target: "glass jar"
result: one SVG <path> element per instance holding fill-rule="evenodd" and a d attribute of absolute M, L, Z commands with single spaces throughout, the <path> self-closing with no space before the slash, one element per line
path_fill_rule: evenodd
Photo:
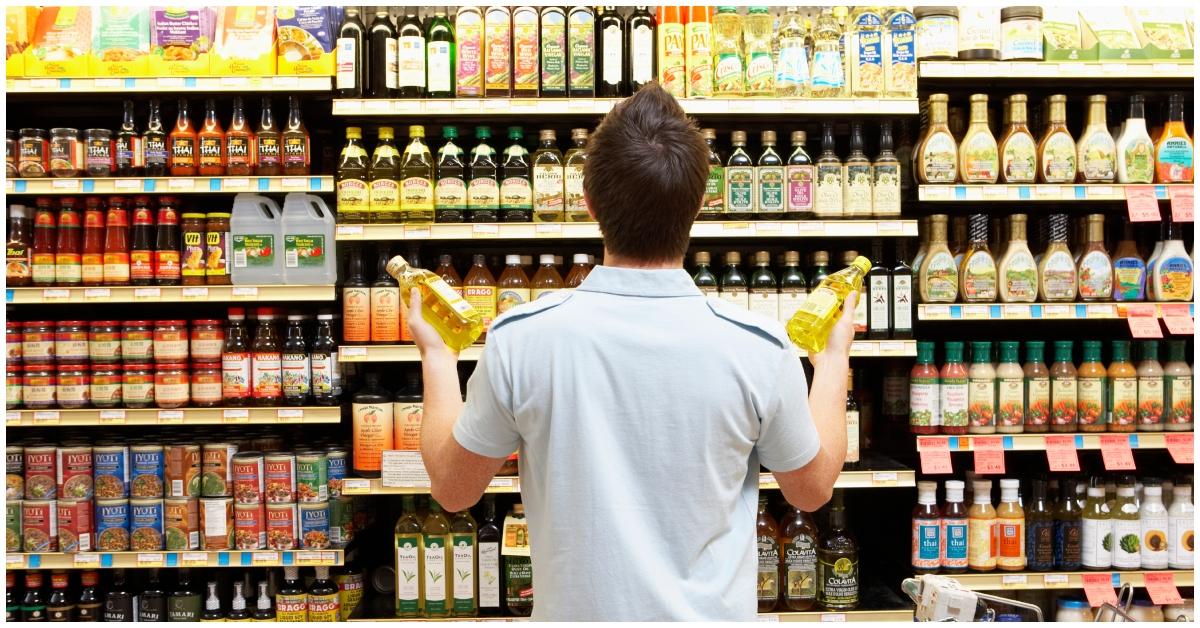
<path fill-rule="evenodd" d="M 1136 622 L 1153 622 L 1160 623 L 1164 621 L 1164 614 L 1162 608 L 1151 601 L 1147 599 L 1134 599 L 1127 612 Z"/>
<path fill-rule="evenodd" d="M 213 319 L 192 320 L 190 339 L 190 355 L 193 360 L 203 362 L 219 361 L 221 359 L 224 340 L 222 321 Z"/>
<path fill-rule="evenodd" d="M 60 363 L 80 363 L 89 361 L 89 341 L 88 324 L 84 321 L 72 321 L 59 321 L 55 334 L 55 359 Z"/>
<path fill-rule="evenodd" d="M 915 50 L 917 60 L 955 60 L 958 55 L 958 9 L 952 6 L 919 6 L 914 8 L 913 14 L 916 21 Z"/>
<path fill-rule="evenodd" d="M 150 362 L 155 358 L 153 329 L 151 321 L 145 320 L 124 321 L 121 343 L 121 350 L 124 362 Z"/>
<path fill-rule="evenodd" d="M 93 405 L 98 408 L 104 409 L 121 407 L 122 401 L 122 388 L 123 384 L 122 365 L 114 363 L 94 364 L 91 382 L 91 397 Z"/>
<path fill-rule="evenodd" d="M 24 406 L 30 409 L 37 410 L 53 408 L 57 407 L 57 378 L 55 368 L 49 364 L 35 364 L 26 366 L 23 379 L 23 388 L 22 393 Z"/>
<path fill-rule="evenodd" d="M 10 364 L 15 363 L 21 363 L 23 358 L 23 339 L 24 335 L 22 322 L 11 321 L 6 321 L 6 363 Z"/>
<path fill-rule="evenodd" d="M 181 230 L 183 247 L 181 263 L 181 284 L 187 286 L 205 285 L 206 229 L 205 214 L 186 212 L 182 214 Z"/>
<path fill-rule="evenodd" d="M 227 212 L 211 212 L 206 214 L 206 239 L 205 268 L 206 284 L 211 285 L 231 285 L 231 280 L 228 269 L 230 241 L 230 222 L 231 214 Z"/>
<path fill-rule="evenodd" d="M 1194 600 L 1187 598 L 1183 598 L 1182 604 L 1176 604 L 1166 605 L 1163 610 L 1164 616 L 1164 621 L 1175 622 L 1194 622 Z"/>
<path fill-rule="evenodd" d="M 113 136 L 112 131 L 107 129 L 87 129 L 85 133 L 86 143 L 86 166 L 88 175 L 94 177 L 111 177 L 115 168 L 115 160 Z"/>
<path fill-rule="evenodd" d="M 147 363 L 126 364 L 122 385 L 122 395 L 125 406 L 129 408 L 147 408 L 153 405 L 155 401 L 155 371 L 152 364 Z"/>
<path fill-rule="evenodd" d="M 26 178 L 40 178 L 48 176 L 50 171 L 49 144 L 46 131 L 42 129 L 30 128 L 24 128 L 19 131 L 18 148 L 18 160 L 17 167 L 19 176 Z"/>
<path fill-rule="evenodd" d="M 1093 613 L 1087 601 L 1073 596 L 1063 596 L 1058 599 L 1057 606 L 1057 611 L 1055 617 L 1055 622 L 1092 622 L 1094 618 Z"/>
<path fill-rule="evenodd" d="M 49 150 L 50 154 L 50 173 L 56 177 L 77 177 L 83 172 L 86 164 L 84 146 L 80 139 L 79 130 L 72 128 L 52 128 L 50 132 Z"/>
<path fill-rule="evenodd" d="M 221 406 L 222 400 L 222 367 L 220 362 L 194 362 L 191 379 L 191 393 L 192 405 L 196 407 L 208 408 Z"/>
<path fill-rule="evenodd" d="M 21 407 L 23 400 L 23 377 L 21 365 L 10 362 L 6 364 L 6 409 L 12 409 Z"/>
<path fill-rule="evenodd" d="M 105 320 L 101 321 L 95 321 L 91 323 L 88 339 L 88 353 L 90 360 L 93 364 L 119 362 L 122 358 L 122 337 L 120 323 L 114 320 Z"/>
<path fill-rule="evenodd" d="M 159 363 L 155 372 L 154 381 L 154 395 L 157 406 L 164 409 L 172 409 L 187 406 L 190 400 L 190 381 L 187 363 L 180 362 L 176 363 Z"/>
<path fill-rule="evenodd" d="M 1000 12 L 998 7 L 972 5 L 960 7 L 958 31 L 958 59 L 963 60 L 999 60 L 1001 43 Z"/>
<path fill-rule="evenodd" d="M 187 332 L 187 323 L 183 320 L 161 320 L 155 322 L 155 327 L 153 335 L 154 347 L 154 357 L 156 361 L 170 363 L 182 362 L 188 359 L 188 348 L 189 340 Z"/>
<path fill-rule="evenodd" d="M 53 321 L 31 321 L 24 324 L 24 332 L 22 340 L 22 352 L 24 364 L 48 364 L 54 362 L 55 336 L 55 327 Z"/>
<path fill-rule="evenodd" d="M 1001 9 L 1001 26 L 1002 36 L 1001 59 L 1006 60 L 1030 60 L 1041 61 L 1043 57 L 1042 8 L 1038 6 L 1014 6 Z"/>
<path fill-rule="evenodd" d="M 59 407 L 66 409 L 79 409 L 88 407 L 90 403 L 90 382 L 91 376 L 90 367 L 86 364 L 63 364 L 58 367 L 57 396 Z"/>

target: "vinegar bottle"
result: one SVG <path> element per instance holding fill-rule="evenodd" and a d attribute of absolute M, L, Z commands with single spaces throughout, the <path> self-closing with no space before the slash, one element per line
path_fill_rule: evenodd
<path fill-rule="evenodd" d="M 370 341 L 371 319 L 370 288 L 365 278 L 361 248 L 351 247 L 348 254 L 347 276 L 343 283 L 342 291 L 343 313 L 343 343 L 348 344 L 363 344 Z"/>
<path fill-rule="evenodd" d="M 427 322 L 434 327 L 449 347 L 455 351 L 461 351 L 474 343 L 484 329 L 482 318 L 474 308 L 439 276 L 430 271 L 413 267 L 402 257 L 396 256 L 387 262 L 386 271 L 399 282 L 401 295 L 407 297 L 414 288 L 420 291 L 422 300 L 422 315 Z"/>
<path fill-rule="evenodd" d="M 365 385 L 352 397 L 353 445 L 352 461 L 354 474 L 360 477 L 374 478 L 380 476 L 382 451 L 393 446 L 393 407 L 391 395 L 379 386 L 379 373 L 370 371 L 365 374 Z"/>
<path fill-rule="evenodd" d="M 806 611 L 814 606 L 816 595 L 816 548 L 819 536 L 811 515 L 793 507 L 781 530 L 782 576 L 781 585 L 783 602 L 787 609 L 793 611 Z"/>
<path fill-rule="evenodd" d="M 486 265 L 486 256 L 479 254 L 473 256 L 472 266 L 464 280 L 463 298 L 480 314 L 484 334 L 497 314 L 497 287 L 495 279 Z"/>
<path fill-rule="evenodd" d="M 554 255 L 542 254 L 539 258 L 539 268 L 532 279 L 531 288 L 531 299 L 536 300 L 542 296 L 563 289 L 564 285 L 562 278 L 554 264 Z"/>

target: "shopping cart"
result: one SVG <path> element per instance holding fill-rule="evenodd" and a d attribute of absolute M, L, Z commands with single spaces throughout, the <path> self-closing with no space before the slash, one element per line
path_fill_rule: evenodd
<path fill-rule="evenodd" d="M 947 622 L 955 621 L 974 622 L 996 622 L 999 614 L 992 605 L 998 605 L 1029 613 L 1031 618 L 1021 617 L 1027 621 L 1043 622 L 1043 614 L 1039 606 L 1015 600 L 994 596 L 965 589 L 953 578 L 935 575 L 925 575 L 906 579 L 902 582 L 902 590 L 912 599 L 916 606 L 914 613 L 916 621 L 928 621 Z M 1135 621 L 1127 612 L 1133 598 L 1133 587 L 1129 584 L 1124 584 L 1118 594 L 1117 604 L 1104 603 L 1096 612 L 1094 622 L 1114 622 Z"/>

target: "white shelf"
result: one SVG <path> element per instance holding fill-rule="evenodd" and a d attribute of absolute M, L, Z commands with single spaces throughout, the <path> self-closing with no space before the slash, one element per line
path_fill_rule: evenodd
<path fill-rule="evenodd" d="M 1027 572 L 1007 573 L 998 570 L 996 572 L 976 574 L 954 574 L 949 576 L 968 589 L 978 591 L 1024 590 L 1039 589 L 1083 589 L 1083 575 L 1091 573 L 1108 573 L 1112 580 L 1113 587 L 1117 588 L 1126 583 L 1136 587 L 1145 586 L 1144 574 L 1155 572 L 1139 571 L 1085 572 Z M 1158 573 L 1173 573 L 1176 586 L 1193 587 L 1194 570 L 1163 570 Z"/>
<path fill-rule="evenodd" d="M 331 301 L 335 299 L 334 285 L 262 285 L 258 286 L 176 286 L 61 288 L 7 288 L 6 293 L 6 304 L 97 303 L 157 303 L 222 302 L 289 301 Z"/>
<path fill-rule="evenodd" d="M 335 239 L 351 241 L 374 240 L 455 240 L 496 239 L 515 240 L 538 239 L 586 239 L 599 240 L 601 235 L 597 224 L 585 222 L 565 223 L 484 223 L 338 224 Z M 892 220 L 724 221 L 699 221 L 693 224 L 690 237 L 697 239 L 724 238 L 781 238 L 786 237 L 809 238 L 838 237 L 912 237 L 918 234 L 917 220 Z"/>
<path fill-rule="evenodd" d="M 453 99 L 333 99 L 333 116 L 420 116 L 424 118 L 442 116 L 486 116 L 492 118 L 513 118 L 522 116 L 575 115 L 604 115 L 622 98 L 457 98 Z M 765 115 L 916 115 L 920 109 L 916 99 L 869 99 L 843 98 L 809 99 L 755 98 L 716 98 L 712 99 L 678 99 L 686 113 L 697 115 L 719 115 L 734 114 L 744 116 Z"/>
<path fill-rule="evenodd" d="M 228 194 L 242 192 L 271 193 L 302 192 L 332 192 L 334 188 L 334 178 L 330 176 L 310 176 L 272 177 L 253 176 L 243 177 L 157 177 L 71 178 L 30 178 L 8 179 L 4 180 L 5 192 L 9 194 L 29 194 L 46 195 L 92 193 L 99 194 L 155 194 L 178 195 L 205 194 Z"/>
<path fill-rule="evenodd" d="M 1050 81 L 1078 79 L 1156 79 L 1154 80 L 1194 78 L 1194 64 L 1190 61 L 1168 62 L 1126 62 L 1116 61 L 1076 62 L 998 61 L 922 61 L 919 65 L 919 78 L 981 79 L 986 78 L 1043 79 Z"/>
<path fill-rule="evenodd" d="M 6 79 L 6 91 L 10 94 L 53 93 L 199 92 L 327 92 L 332 90 L 331 76 L 274 76 L 260 77 L 216 76 L 199 76 L 195 77 L 105 77 L 77 78 L 36 77 Z"/>

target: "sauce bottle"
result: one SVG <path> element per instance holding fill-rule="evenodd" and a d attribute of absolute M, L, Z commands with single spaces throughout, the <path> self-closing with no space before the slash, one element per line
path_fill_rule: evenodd
<path fill-rule="evenodd" d="M 968 372 L 969 381 L 968 398 L 968 414 L 969 434 L 992 434 L 996 432 L 995 408 L 996 404 L 996 371 L 991 362 L 991 341 L 972 342 L 972 362 Z"/>
<path fill-rule="evenodd" d="M 1001 490 L 1000 504 L 996 511 L 996 532 L 999 538 L 995 542 L 999 552 L 996 558 L 996 567 L 1003 571 L 1023 571 L 1026 566 L 1025 541 L 1025 513 L 1020 504 L 1018 493 L 1021 480 L 1015 479 L 1001 479 L 999 482 Z"/>
<path fill-rule="evenodd" d="M 69 622 L 74 620 L 74 605 L 68 596 L 67 589 L 69 585 L 69 573 L 65 570 L 52 570 L 51 575 L 51 593 L 46 605 L 45 620 L 52 622 Z"/>
<path fill-rule="evenodd" d="M 824 122 L 822 134 L 822 151 L 816 162 L 815 170 L 816 174 L 814 212 L 817 219 L 824 219 L 842 217 L 844 209 L 843 184 L 843 166 L 836 153 L 833 122 Z"/>
<path fill-rule="evenodd" d="M 441 223 L 464 223 L 467 206 L 467 186 L 465 176 L 465 166 L 462 156 L 462 149 L 454 142 L 458 137 L 458 129 L 454 126 L 443 126 L 442 135 L 445 143 L 439 148 L 436 166 L 436 183 L 434 190 L 435 221 Z"/>
<path fill-rule="evenodd" d="M 268 582 L 265 580 L 260 580 L 257 585 L 257 597 L 254 611 L 252 613 L 252 621 L 264 621 L 273 622 L 276 618 L 276 611 L 273 603 L 268 591 Z"/>
<path fill-rule="evenodd" d="M 1050 219 L 1050 227 L 1049 242 L 1038 266 L 1040 296 L 1043 301 L 1075 301 L 1077 288 L 1077 275 L 1075 261 L 1067 244 L 1068 223 L 1066 214 L 1051 214 Z"/>
<path fill-rule="evenodd" d="M 1034 183 L 1037 175 L 1037 145 L 1027 125 L 1027 94 L 1013 94 L 1008 99 L 1008 126 L 999 144 L 999 176 L 1001 182 L 1010 184 L 1021 183 Z"/>
<path fill-rule="evenodd" d="M 521 143 L 524 135 L 521 127 L 514 126 L 508 128 L 508 138 L 513 142 L 505 151 L 503 162 L 500 169 L 500 192 L 499 196 L 500 218 L 503 222 L 532 222 L 533 195 L 530 174 L 530 166 L 528 152 Z"/>
<path fill-rule="evenodd" d="M 257 308 L 257 323 L 251 347 L 251 394 L 254 406 L 267 407 L 280 405 L 282 394 L 282 358 L 279 337 L 275 327 L 276 314 L 274 308 Z"/>
<path fill-rule="evenodd" d="M 1107 416 L 1105 406 L 1107 370 L 1100 361 L 1101 342 L 1089 340 L 1083 342 L 1083 360 L 1077 372 L 1077 414 L 1080 432 L 1104 432 Z"/>
<path fill-rule="evenodd" d="M 312 363 L 303 327 L 304 315 L 290 313 L 287 318 L 288 322 L 281 354 L 281 362 L 283 406 L 303 406 L 308 404 L 312 391 Z"/>
<path fill-rule="evenodd" d="M 542 254 L 539 258 L 539 268 L 532 279 L 531 290 L 531 298 L 535 300 L 540 298 L 544 295 L 564 289 L 562 277 L 554 266 L 554 256 L 549 254 Z"/>
<path fill-rule="evenodd" d="M 132 100 L 126 100 L 123 104 L 123 120 L 116 137 L 116 170 L 115 175 L 128 177 L 140 176 L 145 164 L 142 137 L 138 132 L 134 118 L 134 104 Z"/>
<path fill-rule="evenodd" d="M 396 343 L 400 341 L 401 311 L 401 296 L 398 282 L 386 271 L 390 254 L 387 246 L 379 247 L 375 279 L 370 287 L 370 342 L 378 344 Z"/>
<path fill-rule="evenodd" d="M 1185 484 L 1181 484 L 1173 486 L 1173 498 L 1168 509 L 1168 564 L 1171 569 L 1192 569 L 1194 565 L 1194 552 L 1193 545 L 1190 541 L 1194 538 L 1195 520 L 1195 513 L 1192 501 L 1192 487 Z"/>
<path fill-rule="evenodd" d="M 818 539 L 818 531 L 810 515 L 793 506 L 781 526 L 780 548 L 782 559 L 782 571 L 781 575 L 782 601 L 787 609 L 793 611 L 805 611 L 811 609 L 815 602 L 817 588 L 816 559 L 816 550 Z"/>
<path fill-rule="evenodd" d="M 1165 222 L 1167 234 L 1162 244 L 1161 252 L 1154 256 L 1151 264 L 1152 282 L 1152 298 L 1161 301 L 1190 301 L 1193 297 L 1193 268 L 1192 259 L 1187 253 L 1175 222 L 1169 220 Z"/>
<path fill-rule="evenodd" d="M 1192 183 L 1194 174 L 1193 158 L 1194 152 L 1193 143 L 1187 132 L 1184 120 L 1184 95 L 1179 93 L 1170 94 L 1167 121 L 1155 145 L 1155 183 Z"/>
<path fill-rule="evenodd" d="M 1116 146 L 1116 181 L 1123 184 L 1140 183 L 1148 184 L 1153 182 L 1155 171 L 1155 146 L 1147 132 L 1145 114 L 1144 95 L 1132 94 L 1129 101 L 1129 115 L 1125 122 Z"/>
<path fill-rule="evenodd" d="M 60 200 L 60 205 L 55 252 L 54 272 L 55 284 L 61 286 L 79 286 L 82 281 L 82 218 L 74 197 L 67 197 Z"/>
<path fill-rule="evenodd" d="M 282 174 L 286 176 L 304 176 L 310 173 L 311 156 L 309 140 L 309 136 L 301 118 L 299 97 L 289 96 L 289 111 L 287 123 L 281 134 L 282 150 Z"/>
<path fill-rule="evenodd" d="M 1053 513 L 1047 500 L 1046 489 L 1046 481 L 1042 479 L 1032 479 L 1031 484 L 1032 498 L 1027 502 L 1027 506 L 1024 510 L 1025 518 L 1025 559 L 1029 570 L 1043 572 L 1053 569 L 1054 522 Z"/>
<path fill-rule="evenodd" d="M 968 566 L 968 557 L 969 525 L 967 511 L 963 503 L 964 482 L 956 480 L 947 480 L 945 484 L 945 502 L 941 508 L 940 537 L 945 540 L 941 545 L 940 567 L 942 572 L 949 574 L 965 572 Z"/>
<path fill-rule="evenodd" d="M 1047 116 L 1047 125 L 1038 146 L 1039 178 L 1040 183 L 1072 183 L 1076 180 L 1077 164 L 1076 144 L 1066 125 L 1066 95 L 1057 94 L 1049 97 L 1049 112 Z"/>
<path fill-rule="evenodd" d="M 526 303 L 530 300 L 531 296 L 529 279 L 521 266 L 520 255 L 505 255 L 505 262 L 506 266 L 499 279 L 497 286 L 497 303 L 496 310 L 497 314 L 502 314 L 513 307 Z"/>
<path fill-rule="evenodd" d="M 996 512 L 992 504 L 990 496 L 992 482 L 988 480 L 975 480 L 973 484 L 973 502 L 968 512 L 968 565 L 972 570 L 985 572 L 995 570 L 997 566 L 997 542 L 993 537 L 996 519 Z"/>
<path fill-rule="evenodd" d="M 1159 341 L 1140 341 L 1140 360 L 1137 366 L 1138 388 L 1138 431 L 1164 431 L 1163 419 L 1165 395 L 1164 390 L 1163 369 L 1158 360 Z"/>
<path fill-rule="evenodd" d="M 959 158 L 958 166 L 962 182 L 970 184 L 991 184 L 997 181 L 1000 169 L 997 143 L 988 126 L 988 96 L 984 94 L 973 94 L 970 98 L 971 107 L 970 122 L 963 140 L 958 150 Z"/>
<path fill-rule="evenodd" d="M 544 129 L 539 132 L 539 146 L 533 155 L 532 181 L 534 222 L 563 222 L 565 206 L 564 165 L 563 158 L 557 147 L 555 131 L 551 129 Z"/>
<path fill-rule="evenodd" d="M 1113 299 L 1120 302 L 1129 301 L 1141 301 L 1145 299 L 1146 278 L 1147 270 L 1146 265 L 1139 253 L 1133 235 L 1133 223 L 1125 222 L 1123 226 L 1123 234 L 1114 252 L 1112 261 L 1113 271 Z"/>
<path fill-rule="evenodd" d="M 997 270 L 995 260 L 988 247 L 988 223 L 986 214 L 971 214 L 969 226 L 970 240 L 959 270 L 960 288 L 963 300 L 967 302 L 995 302 L 997 295 Z"/>
<path fill-rule="evenodd" d="M 780 561 L 778 525 L 767 510 L 767 495 L 760 495 L 756 523 L 757 577 L 758 612 L 770 612 L 775 609 L 779 598 L 779 569 Z"/>
<path fill-rule="evenodd" d="M 930 341 L 917 341 L 917 359 L 909 374 L 909 421 L 910 431 L 914 434 L 937 434 L 940 421 L 940 377 L 937 367 L 933 365 L 934 343 Z"/>
<path fill-rule="evenodd" d="M 807 137 L 805 131 L 792 131 L 791 142 L 793 149 L 789 157 L 785 168 L 786 198 L 785 218 L 789 220 L 811 219 L 814 214 L 814 196 L 815 164 L 804 148 Z M 887 199 L 876 199 L 874 204 L 880 207 L 889 206 Z M 879 180 L 884 172 L 876 169 L 876 189 L 881 185 Z M 710 164 L 712 164 L 712 144 L 710 140 Z M 886 168 L 886 162 L 876 161 Z M 881 148 L 881 157 L 884 156 Z M 710 139 L 706 134 L 706 140 Z"/>
<path fill-rule="evenodd" d="M 480 316 L 484 327 L 485 332 L 497 314 L 498 301 L 496 281 L 486 265 L 486 255 L 476 254 L 473 258 L 472 266 L 464 280 L 463 297 Z"/>
<path fill-rule="evenodd" d="M 333 314 L 323 313 L 317 315 L 317 326 L 310 353 L 311 375 L 311 386 L 314 405 L 321 406 L 336 406 L 341 393 L 341 377 L 337 360 L 337 344 L 333 337 L 332 326 Z"/>
<path fill-rule="evenodd" d="M 201 176 L 221 176 L 225 174 L 226 154 L 226 138 L 215 111 L 215 99 L 206 99 L 206 112 L 203 127 L 198 133 L 199 153 L 199 166 L 198 171 Z"/>
<path fill-rule="evenodd" d="M 926 303 L 952 303 L 957 300 L 959 284 L 958 268 L 947 244 L 947 214 L 937 214 L 929 217 L 929 241 L 928 250 L 920 267 L 918 279 L 918 286 L 922 301 Z"/>
<path fill-rule="evenodd" d="M 177 197 L 159 197 L 159 206 L 157 214 L 154 259 L 154 276 L 156 285 L 179 285 L 181 278 L 181 269 L 180 252 L 181 248 L 179 216 L 176 207 L 178 203 Z"/>
<path fill-rule="evenodd" d="M 188 104 L 186 99 L 179 99 L 178 104 L 177 124 L 168 137 L 169 153 L 169 171 L 171 176 L 195 176 L 198 171 L 197 147 L 198 139 L 196 131 L 191 124 L 188 112 Z"/>
<path fill-rule="evenodd" d="M 95 622 L 100 620 L 102 613 L 103 601 L 97 593 L 97 587 L 99 579 L 98 572 L 91 570 L 81 572 L 81 586 L 76 607 L 76 620 L 83 622 Z"/>
<path fill-rule="evenodd" d="M 1140 525 L 1139 510 L 1132 477 L 1124 476 L 1117 486 L 1115 501 L 1107 505 L 1112 522 L 1111 540 L 1112 554 L 1112 569 L 1141 569 L 1140 547 L 1142 543 Z"/>
<path fill-rule="evenodd" d="M 939 374 L 940 383 L 939 392 L 939 404 L 941 420 L 941 433 L 955 435 L 967 434 L 968 427 L 969 372 L 963 363 L 963 343 L 955 341 L 944 343 L 945 362 Z"/>
<path fill-rule="evenodd" d="M 1024 431 L 1025 404 L 1024 372 L 1018 361 L 1018 342 L 1010 341 L 1000 341 L 1000 361 L 995 367 L 997 403 L 996 408 L 996 431 L 1003 433 L 1020 433 Z"/>
<path fill-rule="evenodd" d="M 912 515 L 912 540 L 911 563 L 915 574 L 927 574 L 936 573 L 940 566 L 940 554 L 943 541 L 940 536 L 941 517 L 937 507 L 936 494 L 936 482 L 924 481 L 917 483 L 918 499 Z"/>
<path fill-rule="evenodd" d="M 247 405 L 251 396 L 252 364 L 251 347 L 243 308 L 228 308 L 228 322 L 222 352 L 222 398 L 225 406 L 240 407 Z"/>
<path fill-rule="evenodd" d="M 1087 124 L 1077 145 L 1077 161 L 1080 181 L 1087 183 L 1113 182 L 1116 175 L 1116 144 L 1109 131 L 1106 119 L 1106 109 L 1107 97 L 1103 94 L 1088 96 L 1088 111 Z"/>
<path fill-rule="evenodd" d="M 346 129 L 346 143 L 341 152 L 336 174 L 336 187 L 338 222 L 343 223 L 364 223 L 368 221 L 370 206 L 367 153 L 362 143 L 362 127 L 351 126 Z"/>
<path fill-rule="evenodd" d="M 246 600 L 244 594 L 244 583 L 236 580 L 233 584 L 233 595 L 230 605 L 230 610 L 226 617 L 225 621 L 250 621 L 250 613 L 246 607 Z"/>
<path fill-rule="evenodd" d="M 365 277 L 361 248 L 351 246 L 348 253 L 347 274 L 342 290 L 343 314 L 343 342 L 347 344 L 365 344 L 371 340 L 371 300 L 370 287 Z"/>
<path fill-rule="evenodd" d="M 1044 364 L 1044 341 L 1029 341 L 1025 343 L 1026 349 L 1026 362 L 1023 368 L 1024 374 L 1025 402 L 1025 417 L 1024 431 L 1034 433 L 1043 433 L 1049 430 L 1051 410 L 1051 395 L 1052 389 L 1050 372 Z"/>
<path fill-rule="evenodd" d="M 226 162 L 226 174 L 230 176 L 248 176 L 253 174 L 255 163 L 255 155 L 254 151 L 255 143 L 254 133 L 247 123 L 244 108 L 243 99 L 239 96 L 235 96 L 233 100 L 233 109 L 231 122 L 225 138 Z"/>
<path fill-rule="evenodd" d="M 1151 570 L 1168 569 L 1169 557 L 1168 547 L 1169 515 L 1162 501 L 1163 486 L 1157 481 L 1148 480 L 1143 488 L 1139 511 L 1139 539 L 1143 540 L 1140 544 L 1140 565 L 1142 569 Z"/>
<path fill-rule="evenodd" d="M 1051 386 L 1051 432 L 1075 432 L 1078 425 L 1078 373 L 1072 361 L 1073 341 L 1055 341 L 1055 362 L 1050 366 Z"/>
<path fill-rule="evenodd" d="M 283 622 L 302 622 L 307 621 L 307 614 L 306 595 L 299 578 L 299 567 L 287 566 L 284 570 L 283 580 L 276 593 L 275 605 L 276 609 L 276 621 Z"/>
<path fill-rule="evenodd" d="M 130 283 L 136 286 L 143 286 L 152 285 L 154 278 L 154 215 L 149 207 L 150 201 L 148 197 L 140 196 L 134 199 L 133 215 L 129 253 Z"/>
<path fill-rule="evenodd" d="M 32 241 L 25 205 L 9 205 L 8 236 L 6 247 L 6 284 L 11 287 L 20 287 L 29 286 L 32 282 L 31 254 L 32 248 Z"/>
<path fill-rule="evenodd" d="M 1082 564 L 1083 546 L 1082 521 L 1084 505 L 1080 500 L 1081 490 L 1071 478 L 1062 480 L 1054 516 L 1054 569 L 1059 570 L 1078 570 Z M 1100 489 L 1101 497 L 1104 489 Z"/>
<path fill-rule="evenodd" d="M 1107 388 L 1106 392 L 1107 432 L 1133 432 L 1136 428 L 1138 408 L 1138 389 L 1137 370 L 1129 360 L 1130 341 L 1113 340 L 1111 350 L 1112 360 L 1106 372 Z"/>
<path fill-rule="evenodd" d="M 952 184 L 958 180 L 958 143 L 950 131 L 948 124 L 948 95 L 943 93 L 930 94 L 928 101 L 929 122 L 924 135 L 917 145 L 914 153 L 916 163 L 915 167 L 917 180 L 923 184 Z"/>
<path fill-rule="evenodd" d="M 309 588 L 306 604 L 309 622 L 337 622 L 342 621 L 338 586 L 329 579 L 329 567 L 319 566 L 314 568 L 315 577 Z"/>
<path fill-rule="evenodd" d="M 369 190 L 369 222 L 388 223 L 399 223 L 401 202 L 400 185 L 400 163 L 399 154 L 393 141 L 394 133 L 393 128 L 389 126 L 379 127 L 378 139 L 373 151 L 367 175 Z"/>
<path fill-rule="evenodd" d="M 749 300 L 748 285 L 745 277 L 741 272 L 739 266 L 741 260 L 740 253 L 735 251 L 725 253 L 724 260 L 726 271 L 721 278 L 719 294 L 720 298 L 746 309 L 749 309 Z"/>
<path fill-rule="evenodd" d="M 55 250 L 57 235 L 58 216 L 53 207 L 53 202 L 50 198 L 42 197 L 36 200 L 36 206 L 33 229 L 33 238 L 30 254 L 31 282 L 33 286 L 53 286 L 55 281 Z"/>
<path fill-rule="evenodd" d="M 951 252 L 953 253 L 956 267 L 961 268 L 963 260 L 967 252 L 968 236 L 968 218 L 963 216 L 954 216 L 952 223 L 950 246 Z"/>
<path fill-rule="evenodd" d="M 732 151 L 725 167 L 725 201 L 728 218 L 734 220 L 744 220 L 752 218 L 757 206 L 755 192 L 756 186 L 755 177 L 756 173 L 753 162 L 746 150 L 747 137 L 745 131 L 734 131 L 731 136 Z"/>
<path fill-rule="evenodd" d="M 428 146 L 424 143 L 425 133 L 424 126 L 412 125 L 409 129 L 410 142 L 406 147 L 399 166 L 400 194 L 400 222 L 410 222 L 425 223 L 434 222 L 434 164 Z"/>
<path fill-rule="evenodd" d="M 146 129 L 142 137 L 142 146 L 144 153 L 144 174 L 148 177 L 165 177 L 169 171 L 169 159 L 170 151 L 168 145 L 167 136 L 162 123 L 160 109 L 160 103 L 156 98 L 149 101 L 149 115 Z"/>
<path fill-rule="evenodd" d="M 257 165 L 254 173 L 259 176 L 278 176 L 283 173 L 282 163 L 283 153 L 283 144 L 281 134 L 273 118 L 271 101 L 270 97 L 264 97 L 262 100 L 260 124 L 255 132 L 255 152 Z"/>
<path fill-rule="evenodd" d="M 1028 246 L 1026 231 L 1027 218 L 1025 214 L 1014 214 L 1009 217 L 1009 240 L 999 265 L 998 276 L 1000 301 L 1007 303 L 1031 303 L 1036 300 L 1038 293 L 1038 279 L 1037 264 Z"/>
<path fill-rule="evenodd" d="M 1193 427 L 1193 377 L 1192 370 L 1186 360 L 1186 340 L 1167 340 L 1168 362 L 1163 366 L 1164 380 L 1163 384 L 1164 396 L 1164 407 L 1167 414 L 1164 426 L 1167 431 L 1191 431 Z"/>
<path fill-rule="evenodd" d="M 355 476 L 372 478 L 380 476 L 382 451 L 391 448 L 394 443 L 394 408 L 391 395 L 379 385 L 379 372 L 369 371 L 364 375 L 365 385 L 352 397 L 353 445 L 352 465 Z"/>

